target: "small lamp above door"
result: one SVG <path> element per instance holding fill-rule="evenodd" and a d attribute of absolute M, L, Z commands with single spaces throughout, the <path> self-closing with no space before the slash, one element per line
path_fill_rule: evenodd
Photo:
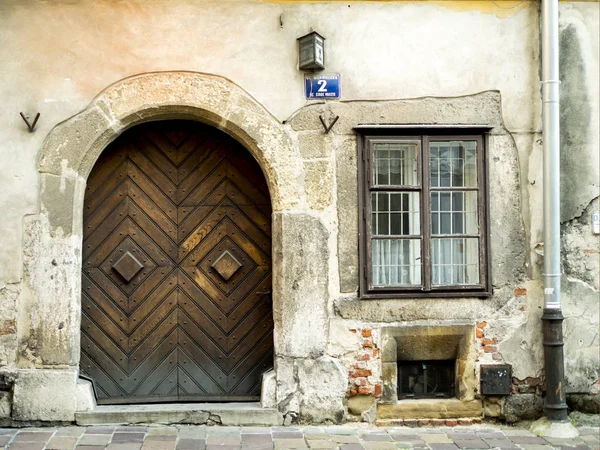
<path fill-rule="evenodd" d="M 324 40 L 326 39 L 314 31 L 304 36 L 298 38 L 299 60 L 299 70 L 322 70 L 325 68 L 324 63 Z"/>

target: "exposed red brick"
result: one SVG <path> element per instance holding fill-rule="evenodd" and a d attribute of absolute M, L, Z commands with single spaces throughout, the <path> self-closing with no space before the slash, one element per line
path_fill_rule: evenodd
<path fill-rule="evenodd" d="M 445 424 L 445 420 L 443 419 L 430 419 L 430 425 L 433 426 L 444 426 Z"/>
<path fill-rule="evenodd" d="M 486 338 L 488 339 L 483 339 L 482 342 L 483 345 L 493 345 L 497 343 L 496 338 L 491 338 L 493 339 Z"/>
<path fill-rule="evenodd" d="M 448 426 L 453 427 L 457 425 L 457 420 L 455 419 L 446 419 L 445 421 L 445 425 Z"/>
<path fill-rule="evenodd" d="M 350 392 L 350 396 L 356 396 L 358 393 L 359 392 L 355 389 L 351 389 Z"/>
<path fill-rule="evenodd" d="M 465 426 L 472 425 L 473 421 L 472 419 L 468 418 L 461 418 L 457 420 L 458 425 Z"/>
<path fill-rule="evenodd" d="M 374 344 L 372 337 L 367 337 L 369 338 L 365 338 L 363 342 L 363 347 L 367 348 L 371 348 L 375 345 Z"/>
<path fill-rule="evenodd" d="M 431 419 L 419 419 L 418 422 L 419 426 L 426 426 L 430 425 L 431 421 Z"/>
<path fill-rule="evenodd" d="M 368 380 L 364 377 L 360 377 L 355 379 L 355 384 L 358 386 L 364 386 L 368 384 Z"/>
<path fill-rule="evenodd" d="M 376 384 L 374 390 L 374 396 L 378 398 L 380 398 L 382 394 L 382 385 L 380 384 Z"/>
<path fill-rule="evenodd" d="M 362 377 L 367 377 L 372 375 L 372 371 L 371 370 L 363 369 L 357 369 L 350 371 L 350 376 L 355 378 Z"/>
<path fill-rule="evenodd" d="M 523 312 L 526 310 L 525 306 L 522 306 L 518 309 Z"/>
<path fill-rule="evenodd" d="M 478 328 L 477 330 L 476 328 L 476 337 L 478 338 L 482 338 L 484 337 L 484 333 L 483 330 L 482 330 Z"/>
<path fill-rule="evenodd" d="M 497 351 L 497 347 L 492 345 L 485 345 L 484 348 L 484 352 L 487 353 L 493 353 Z"/>
<path fill-rule="evenodd" d="M 526 296 L 527 294 L 527 289 L 523 288 L 516 288 L 514 291 L 514 295 L 517 297 Z"/>
<path fill-rule="evenodd" d="M 370 356 L 368 353 L 365 353 L 360 355 L 356 358 L 360 361 L 366 361 L 370 360 L 371 357 Z"/>
<path fill-rule="evenodd" d="M 375 422 L 375 426 L 380 427 L 382 427 L 389 426 L 391 421 L 385 420 L 376 420 Z"/>
<path fill-rule="evenodd" d="M 404 420 L 402 419 L 391 419 L 390 421 L 391 425 L 396 426 L 400 426 L 404 425 Z"/>
<path fill-rule="evenodd" d="M 367 395 L 372 393 L 371 388 L 366 386 L 362 386 L 358 388 L 358 393 L 362 395 Z"/>
<path fill-rule="evenodd" d="M 477 328 L 485 328 L 487 326 L 487 322 L 483 321 L 481 322 L 477 322 L 476 324 Z"/>
<path fill-rule="evenodd" d="M 355 333 L 356 335 L 357 331 L 356 329 L 351 329 L 349 330 L 351 333 Z"/>
<path fill-rule="evenodd" d="M 589 255 L 598 253 L 597 252 L 597 251 L 593 249 L 585 249 L 583 250 L 584 254 Z"/>
<path fill-rule="evenodd" d="M 373 351 L 373 356 L 374 358 L 378 358 L 380 355 L 380 349 L 378 348 L 374 348 Z"/>
<path fill-rule="evenodd" d="M 372 335 L 372 330 L 370 329 L 363 329 L 361 332 L 362 337 L 371 337 Z"/>
<path fill-rule="evenodd" d="M 16 334 L 16 321 L 14 320 L 4 320 L 0 325 L 0 335 Z"/>
<path fill-rule="evenodd" d="M 480 418 L 473 418 L 471 419 L 473 424 L 480 424 L 482 423 L 482 419 Z"/>

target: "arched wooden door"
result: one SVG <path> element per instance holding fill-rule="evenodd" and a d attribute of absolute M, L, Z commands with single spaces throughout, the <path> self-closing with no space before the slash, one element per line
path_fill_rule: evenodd
<path fill-rule="evenodd" d="M 273 364 L 273 325 L 271 301 L 271 209 L 268 188 L 258 164 L 239 143 L 216 129 L 195 122 L 166 121 L 143 124 L 127 131 L 102 154 L 90 175 L 85 195 L 82 282 L 81 371 L 93 379 L 100 403 L 124 403 L 229 400 L 257 400 L 260 394 L 260 375 Z"/>

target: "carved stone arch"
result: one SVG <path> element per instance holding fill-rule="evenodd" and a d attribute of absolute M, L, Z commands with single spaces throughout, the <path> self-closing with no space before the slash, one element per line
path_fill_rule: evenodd
<path fill-rule="evenodd" d="M 81 112 L 55 127 L 46 138 L 38 158 L 38 169 L 40 173 L 40 214 L 26 218 L 26 244 L 31 256 L 25 258 L 25 277 L 37 307 L 32 309 L 30 320 L 32 330 L 44 330 L 44 340 L 32 336 L 28 339 L 37 341 L 35 364 L 69 367 L 75 371 L 79 361 L 80 288 L 82 217 L 84 193 L 87 178 L 101 152 L 125 130 L 143 122 L 173 119 L 195 120 L 215 127 L 229 134 L 244 146 L 259 163 L 269 187 L 274 215 L 301 208 L 304 204 L 303 169 L 297 146 L 282 124 L 243 89 L 224 77 L 192 72 L 160 72 L 140 75 L 122 80 L 108 87 Z M 273 226 L 273 243 L 281 241 L 280 227 Z M 274 274 L 280 271 L 281 258 L 273 258 Z M 273 306 L 276 315 L 279 295 L 274 285 Z M 52 277 L 46 276 L 48 266 L 55 272 Z M 275 334 L 282 324 L 276 319 Z"/>

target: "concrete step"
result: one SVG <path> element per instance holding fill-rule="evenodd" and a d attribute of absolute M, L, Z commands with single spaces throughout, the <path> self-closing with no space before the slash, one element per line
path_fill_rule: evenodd
<path fill-rule="evenodd" d="M 262 408 L 259 402 L 254 403 L 195 403 L 173 404 L 123 405 L 101 405 L 90 411 L 76 413 L 75 417 L 77 425 L 128 424 L 197 424 L 237 426 L 275 426 L 281 423 L 278 411 L 274 408 Z"/>

